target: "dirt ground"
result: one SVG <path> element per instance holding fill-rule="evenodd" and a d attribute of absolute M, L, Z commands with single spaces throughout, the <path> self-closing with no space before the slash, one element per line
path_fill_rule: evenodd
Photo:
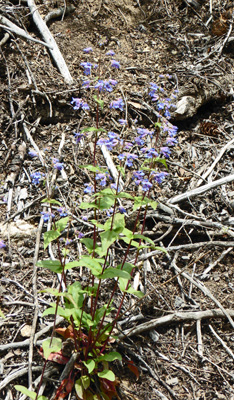
<path fill-rule="evenodd" d="M 124 304 L 125 317 L 119 323 L 119 330 L 130 334 L 121 341 L 118 350 L 138 366 L 140 373 L 139 380 L 126 368 L 117 363 L 114 370 L 120 381 L 119 399 L 186 399 L 203 400 L 234 399 L 234 282 L 233 250 L 234 242 L 234 183 L 233 168 L 234 146 L 233 134 L 234 120 L 233 79 L 234 58 L 233 53 L 233 9 L 231 1 L 209 0 L 74 0 L 67 5 L 72 6 L 72 12 L 50 20 L 47 24 L 58 45 L 73 79 L 73 84 L 66 84 L 45 46 L 19 37 L 11 32 L 5 42 L 6 29 L 0 28 L 0 90 L 1 94 L 0 119 L 0 237 L 7 245 L 0 250 L 0 308 L 6 318 L 0 318 L 0 399 L 17 400 L 25 398 L 14 389 L 15 384 L 29 385 L 29 368 L 33 385 L 37 386 L 43 361 L 33 343 L 32 329 L 37 333 L 48 327 L 47 332 L 41 334 L 38 340 L 45 339 L 52 330 L 52 319 L 41 316 L 51 299 L 50 295 L 39 291 L 59 285 L 55 275 L 35 266 L 35 253 L 39 260 L 47 257 L 56 258 L 56 249 L 43 250 L 43 234 L 47 229 L 47 224 L 41 225 L 42 200 L 46 197 L 46 185 L 55 199 L 61 201 L 73 217 L 72 231 L 88 235 L 90 228 L 83 220 L 79 205 L 84 196 L 83 189 L 91 177 L 78 166 L 93 162 L 88 139 L 79 147 L 73 135 L 82 128 L 95 125 L 96 113 L 78 113 L 71 105 L 72 98 L 82 97 L 84 72 L 81 62 L 101 63 L 101 75 L 118 80 L 114 98 L 124 98 L 125 106 L 123 113 L 117 110 L 102 121 L 102 128 L 120 132 L 122 128 L 116 121 L 120 118 L 127 118 L 129 140 L 134 136 L 134 120 L 141 127 L 152 129 L 157 121 L 157 113 L 149 99 L 149 84 L 153 82 L 164 88 L 165 98 L 178 91 L 170 123 L 178 127 L 177 142 L 168 161 L 169 177 L 154 190 L 154 197 L 160 204 L 156 211 L 151 211 L 146 221 L 146 234 L 159 246 L 166 247 L 168 254 L 156 252 L 141 256 L 138 287 L 148 295 L 127 314 L 131 299 Z M 0 16 L 4 16 L 36 38 L 42 40 L 34 23 L 26 2 L 1 0 L 0 5 Z M 42 17 L 64 6 L 65 1 L 38 0 L 36 4 Z M 113 50 L 121 68 L 113 70 L 105 66 L 105 52 Z M 47 382 L 44 395 L 51 397 L 61 369 L 53 379 Z M 64 171 L 55 173 L 50 165 L 53 156 L 65 164 Z M 46 184 L 34 185 L 30 175 L 36 172 L 46 175 Z M 71 245 L 71 257 L 76 258 L 80 251 L 80 244 L 78 240 Z M 72 269 L 67 279 L 71 282 L 81 279 L 79 270 Z M 40 149 L 42 158 L 32 158 L 27 154 L 36 147 Z M 131 176 L 126 173 L 124 185 L 131 190 Z M 97 155 L 100 165 L 106 165 L 100 150 Z M 105 287 L 103 298 L 108 297 L 109 288 Z M 87 54 L 82 49 L 92 47 L 93 51 Z M 117 163 L 117 155 L 113 153 L 113 161 Z M 184 199 L 175 198 L 185 192 Z M 154 326 L 143 325 L 155 321 Z M 223 182 L 211 186 L 222 178 Z M 77 398 L 73 392 L 69 399 Z"/>

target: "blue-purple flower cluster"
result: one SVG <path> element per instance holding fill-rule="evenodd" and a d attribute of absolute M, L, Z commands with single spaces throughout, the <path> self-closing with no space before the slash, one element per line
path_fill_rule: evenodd
<path fill-rule="evenodd" d="M 1 239 L 0 240 L 0 249 L 7 247 L 6 246 L 5 242 Z"/>
<path fill-rule="evenodd" d="M 32 180 L 32 183 L 37 186 L 37 184 L 38 186 L 40 182 L 44 175 L 45 174 L 43 174 L 40 172 L 34 172 L 36 173 L 32 173 L 30 176 Z"/>
<path fill-rule="evenodd" d="M 151 82 L 150 84 L 150 88 L 149 95 L 154 103 L 155 101 L 156 103 L 156 107 L 160 114 L 166 118 L 169 119 L 171 118 L 171 114 L 170 109 L 174 107 L 175 107 L 174 100 L 175 102 L 176 94 L 177 90 L 175 90 L 173 94 L 172 93 L 171 98 L 162 98 L 162 95 L 161 95 L 164 91 L 164 89 L 156 84 L 156 83 Z M 169 75 L 165 76 L 169 79 L 172 77 Z M 161 77 L 165 77 L 162 74 Z"/>
<path fill-rule="evenodd" d="M 154 183 L 161 184 L 168 174 L 167 172 L 159 172 L 155 170 L 150 171 L 138 170 L 139 161 L 143 159 L 148 160 L 153 162 L 156 158 L 163 157 L 167 159 L 171 156 L 171 151 L 170 147 L 175 145 L 177 142 L 176 136 L 177 132 L 177 127 L 169 123 L 171 115 L 170 110 L 174 105 L 173 103 L 176 96 L 176 91 L 172 94 L 170 98 L 164 96 L 165 89 L 153 82 L 150 83 L 149 95 L 152 101 L 156 103 L 156 108 L 159 113 L 159 121 L 156 130 L 139 127 L 137 128 L 135 137 L 131 142 L 121 138 L 119 133 L 109 131 L 106 138 L 101 137 L 97 141 L 97 145 L 101 146 L 105 145 L 110 152 L 116 149 L 119 153 L 118 158 L 122 166 L 137 169 L 133 173 L 133 180 L 137 186 L 141 185 L 143 191 L 146 192 L 150 190 Z M 110 78 L 106 80 L 99 79 L 93 82 L 89 80 L 85 80 L 82 85 L 84 89 L 94 89 L 101 93 L 107 92 L 109 93 L 114 90 L 118 82 Z M 101 187 L 105 187 L 110 181 L 110 177 L 106 172 L 95 173 L 95 180 Z M 109 109 L 123 111 L 125 104 L 123 98 L 118 98 L 111 101 L 109 105 Z M 72 98 L 72 103 L 75 110 L 83 109 L 84 110 L 89 110 L 89 106 L 80 98 Z M 84 75 L 91 75 L 92 68 L 96 69 L 98 67 L 87 61 L 80 64 L 84 69 Z M 157 138 L 158 128 L 163 132 L 163 137 L 167 136 L 165 142 L 158 148 Z M 83 191 L 87 194 L 92 194 L 95 190 L 93 185 L 86 183 Z M 120 69 L 120 63 L 114 59 L 110 59 L 111 67 L 116 69 Z M 79 143 L 84 136 L 82 133 L 75 133 L 76 142 Z M 127 119 L 120 118 L 117 122 L 124 127 L 127 126 Z M 163 86 L 172 77 L 169 75 L 161 76 L 164 81 Z M 115 54 L 113 50 L 108 50 L 105 55 L 113 57 Z M 93 51 L 91 47 L 84 48 L 84 53 L 92 53 Z M 110 186 L 116 189 L 116 184 L 112 182 Z"/>
<path fill-rule="evenodd" d="M 53 213 L 48 211 L 49 212 L 43 212 L 45 211 L 41 212 L 41 214 L 43 218 L 44 222 L 47 222 L 51 219 L 49 218 L 53 219 L 55 216 Z"/>
<path fill-rule="evenodd" d="M 84 102 L 82 98 L 72 98 L 71 104 L 73 104 L 73 109 L 75 110 L 79 110 L 81 108 L 83 110 L 89 110 L 90 108 L 86 102 Z"/>

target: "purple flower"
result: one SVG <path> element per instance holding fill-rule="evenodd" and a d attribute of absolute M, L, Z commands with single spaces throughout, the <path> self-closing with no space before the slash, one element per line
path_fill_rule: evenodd
<path fill-rule="evenodd" d="M 119 154 L 118 157 L 119 160 L 121 161 L 125 159 L 126 155 L 124 154 Z"/>
<path fill-rule="evenodd" d="M 107 209 L 106 212 L 107 216 L 110 217 L 113 213 L 113 208 L 109 208 L 111 209 Z"/>
<path fill-rule="evenodd" d="M 154 171 L 154 172 L 151 173 L 152 178 L 159 184 L 161 184 L 163 180 L 164 180 L 167 175 L 170 175 L 166 172 L 161 172 L 159 173 Z"/>
<path fill-rule="evenodd" d="M 100 174 L 96 174 L 95 178 L 96 180 L 100 180 L 99 184 L 103 187 L 105 187 L 107 182 L 106 181 L 107 177 L 105 173 L 98 173 Z"/>
<path fill-rule="evenodd" d="M 177 139 L 173 137 L 168 137 L 166 141 L 168 145 L 174 146 L 177 142 L 178 143 Z"/>
<path fill-rule="evenodd" d="M 56 162 L 58 163 L 54 163 L 54 168 L 58 170 L 59 171 L 60 171 L 64 168 L 64 164 L 60 162 Z"/>
<path fill-rule="evenodd" d="M 134 171 L 133 174 L 134 177 L 141 181 L 145 175 L 145 173 L 141 170 L 137 171 Z"/>
<path fill-rule="evenodd" d="M 120 69 L 120 63 L 119 62 L 115 60 L 111 60 L 111 65 L 113 68 Z"/>
<path fill-rule="evenodd" d="M 77 144 L 80 143 L 80 142 L 84 136 L 85 135 L 79 132 L 78 133 L 74 133 L 75 139 L 76 137 L 76 142 Z"/>
<path fill-rule="evenodd" d="M 65 243 L 66 246 L 70 245 L 73 241 L 72 239 L 67 239 Z"/>
<path fill-rule="evenodd" d="M 88 217 L 86 216 L 82 216 L 82 220 L 84 221 L 88 221 Z"/>
<path fill-rule="evenodd" d="M 88 79 L 86 82 L 85 80 L 82 84 L 82 88 L 83 86 L 86 90 L 87 89 L 90 87 L 90 82 Z"/>
<path fill-rule="evenodd" d="M 135 138 L 135 143 L 136 141 L 137 145 L 141 146 L 144 145 L 145 141 L 139 136 Z"/>
<path fill-rule="evenodd" d="M 79 231 L 78 238 L 80 239 L 84 237 L 84 234 L 80 232 Z"/>
<path fill-rule="evenodd" d="M 36 151 L 32 150 L 31 149 L 28 153 L 29 156 L 33 158 L 36 157 L 38 157 L 38 153 Z"/>
<path fill-rule="evenodd" d="M 129 142 L 125 142 L 124 144 L 124 148 L 125 150 L 129 150 L 133 145 L 133 144 Z"/>
<path fill-rule="evenodd" d="M 152 138 L 154 133 L 154 131 L 150 131 L 146 128 L 139 128 L 138 127 L 137 132 L 140 136 L 141 139 L 147 137 L 145 136 L 150 136 L 150 138 Z"/>
<path fill-rule="evenodd" d="M 74 104 L 73 109 L 75 110 L 79 110 L 81 108 L 84 110 L 88 110 L 90 109 L 87 103 L 85 102 L 80 98 L 72 98 L 71 104 Z"/>
<path fill-rule="evenodd" d="M 171 136 L 171 137 L 176 135 L 178 130 L 178 127 L 173 125 L 170 127 L 168 134 L 169 132 L 169 136 Z"/>
<path fill-rule="evenodd" d="M 106 81 L 101 80 L 97 80 L 99 81 L 95 84 L 94 88 L 99 89 L 100 93 L 102 91 L 112 92 L 113 90 L 113 86 L 115 86 L 118 82 L 115 80 L 110 79 L 108 80 L 104 80 Z"/>
<path fill-rule="evenodd" d="M 89 110 L 90 109 L 89 105 L 85 102 L 83 102 L 82 107 L 83 110 Z"/>
<path fill-rule="evenodd" d="M 36 185 L 38 185 L 40 182 L 41 177 L 42 179 L 42 174 L 40 172 L 36 172 L 30 175 L 30 176 L 32 179 L 32 183 Z"/>
<path fill-rule="evenodd" d="M 167 147 L 161 147 L 160 149 L 160 153 L 164 155 L 165 158 L 169 158 L 169 157 L 171 153 L 171 149 L 170 151 L 169 147 L 165 146 Z"/>
<path fill-rule="evenodd" d="M 89 53 L 93 51 L 92 47 L 86 47 L 88 48 L 83 49 L 84 54 L 85 53 Z"/>
<path fill-rule="evenodd" d="M 0 249 L 3 248 L 7 247 L 6 246 L 6 245 L 3 240 L 0 239 Z"/>
<path fill-rule="evenodd" d="M 126 165 L 129 167 L 133 166 L 133 161 L 137 159 L 139 157 L 136 155 L 128 153 L 127 156 Z"/>
<path fill-rule="evenodd" d="M 52 163 L 53 161 L 54 167 L 54 168 L 60 171 L 64 168 L 64 164 L 60 162 L 59 161 L 57 158 L 53 158 Z"/>
<path fill-rule="evenodd" d="M 108 56 L 114 56 L 115 54 L 116 53 L 112 50 L 110 50 L 105 54 Z"/>
<path fill-rule="evenodd" d="M 102 138 L 97 141 L 97 145 L 101 146 L 106 144 L 107 140 L 107 139 Z"/>
<path fill-rule="evenodd" d="M 65 209 L 61 207 L 60 206 L 57 210 L 62 218 L 63 217 L 64 217 L 68 215 Z"/>
<path fill-rule="evenodd" d="M 123 119 L 119 119 L 118 121 L 120 124 L 121 125 L 127 125 L 127 120 Z"/>
<path fill-rule="evenodd" d="M 93 65 L 91 64 L 93 63 L 87 62 L 83 62 L 80 64 L 84 69 L 84 74 L 86 75 L 90 75 L 91 73 L 91 69 Z"/>
<path fill-rule="evenodd" d="M 105 144 L 108 150 L 111 151 L 112 151 L 115 146 L 119 143 L 117 139 L 109 139 L 111 140 L 107 140 Z"/>
<path fill-rule="evenodd" d="M 51 212 L 41 212 L 42 217 L 43 215 L 43 219 L 45 222 L 49 221 L 50 218 L 54 219 L 53 218 L 56 216 Z"/>
<path fill-rule="evenodd" d="M 109 84 L 113 85 L 111 86 L 116 86 L 118 82 L 119 81 L 117 81 L 113 79 L 109 79 Z"/>
<path fill-rule="evenodd" d="M 171 114 L 168 110 L 167 108 L 164 113 L 165 118 L 170 119 L 171 118 Z"/>
<path fill-rule="evenodd" d="M 115 100 L 110 103 L 110 108 L 119 109 L 122 111 L 123 111 L 124 105 L 124 103 L 122 99 L 120 98 L 116 100 Z"/>
<path fill-rule="evenodd" d="M 158 157 L 158 153 L 157 152 L 154 148 L 149 148 L 151 149 L 147 149 L 145 156 L 145 158 L 150 159 L 156 157 Z"/>
<path fill-rule="evenodd" d="M 110 131 L 108 132 L 108 136 L 110 139 L 114 139 L 119 137 L 119 135 L 118 135 L 114 132 Z"/>
<path fill-rule="evenodd" d="M 122 215 L 123 214 L 127 212 L 125 208 L 122 206 L 119 207 L 119 211 Z"/>
<path fill-rule="evenodd" d="M 86 184 L 83 185 L 85 186 L 84 193 L 88 194 L 92 194 L 90 193 L 94 192 L 94 190 L 93 186 L 86 183 Z"/>
<path fill-rule="evenodd" d="M 144 179 L 143 181 L 142 179 L 141 186 L 142 184 L 142 189 L 143 191 L 147 191 L 151 189 L 153 185 L 148 179 Z"/>

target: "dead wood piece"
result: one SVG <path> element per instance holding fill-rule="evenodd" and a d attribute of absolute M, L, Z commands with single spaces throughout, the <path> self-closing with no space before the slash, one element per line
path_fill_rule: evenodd
<path fill-rule="evenodd" d="M 18 36 L 23 37 L 23 38 L 43 45 L 47 47 L 52 49 L 52 48 L 51 44 L 43 42 L 39 40 L 34 38 L 27 33 L 22 29 L 20 28 L 5 17 L 1 15 L 0 16 L 0 27 L 6 30 L 14 33 Z"/>
<path fill-rule="evenodd" d="M 229 247 L 228 249 L 224 250 L 220 256 L 214 262 L 210 264 L 209 265 L 203 272 L 200 277 L 201 280 L 205 279 L 208 275 L 208 274 L 216 265 L 220 263 L 220 262 L 226 255 L 232 251 L 233 251 L 233 247 Z"/>
<path fill-rule="evenodd" d="M 53 59 L 65 81 L 68 84 L 72 84 L 73 80 L 63 57 L 53 36 L 49 30 L 45 22 L 42 18 L 34 1 L 35 0 L 27 0 L 27 3 L 32 15 L 33 20 L 38 29 L 46 43 L 50 45 L 50 49 L 49 50 Z"/>
<path fill-rule="evenodd" d="M 221 235 L 225 232 L 225 234 L 229 235 L 230 237 L 234 237 L 234 231 L 227 226 L 220 223 L 215 222 L 206 220 L 206 221 L 202 220 L 198 221 L 198 220 L 185 219 L 166 216 L 160 214 L 156 212 L 153 212 L 146 217 L 148 218 L 152 218 L 152 217 L 166 222 L 171 224 L 172 227 L 175 224 L 180 224 L 184 226 L 188 225 L 193 226 L 195 226 L 203 228 L 211 228 L 219 230 Z"/>
<path fill-rule="evenodd" d="M 200 186 L 203 181 L 209 176 L 215 167 L 216 165 L 220 160 L 227 149 L 234 143 L 234 139 L 230 140 L 225 146 L 223 146 L 220 152 L 212 164 L 208 169 L 202 176 L 200 180 L 197 182 L 196 187 Z"/>
<path fill-rule="evenodd" d="M 6 377 L 0 384 L 0 390 L 1 390 L 7 386 L 8 384 L 16 379 L 21 377 L 28 373 L 28 367 L 26 367 L 14 372 Z M 41 371 L 42 369 L 42 367 L 40 366 L 35 366 L 37 367 L 32 367 L 33 372 Z"/>
<path fill-rule="evenodd" d="M 215 188 L 224 184 L 231 183 L 234 179 L 234 174 L 232 174 L 225 177 L 212 182 L 195 189 L 186 192 L 182 194 L 176 196 L 168 200 L 168 205 L 178 203 L 187 199 L 197 196 Z"/>
<path fill-rule="evenodd" d="M 212 333 L 223 347 L 228 354 L 234 361 L 234 354 L 231 350 L 222 339 L 213 328 L 212 325 L 209 324 L 208 326 Z"/>
<path fill-rule="evenodd" d="M 122 191 L 124 184 L 123 180 L 119 176 L 119 174 L 116 167 L 114 163 L 106 146 L 102 144 L 101 149 L 107 165 L 114 179 L 116 184 L 118 183 L 118 188 L 119 186 L 120 191 Z"/>
<path fill-rule="evenodd" d="M 178 323 L 189 320 L 194 321 L 210 318 L 225 318 L 224 313 L 219 309 L 212 309 L 214 310 L 198 311 L 180 312 L 176 312 L 141 324 L 134 328 L 123 331 L 124 332 L 117 337 L 122 340 L 125 336 L 129 337 L 134 335 L 138 335 L 142 333 L 156 328 L 160 326 L 167 325 L 174 323 Z M 234 317 L 234 310 L 230 309 L 225 309 L 226 313 L 233 317 Z"/>
<path fill-rule="evenodd" d="M 50 12 L 45 16 L 44 20 L 46 24 L 52 19 L 58 18 L 60 17 L 64 17 L 62 16 L 67 15 L 75 11 L 75 6 L 73 5 L 68 5 L 64 8 L 65 7 L 61 7 Z"/>

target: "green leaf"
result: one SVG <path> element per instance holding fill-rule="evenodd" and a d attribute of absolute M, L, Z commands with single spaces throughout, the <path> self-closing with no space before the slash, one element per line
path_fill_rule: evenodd
<path fill-rule="evenodd" d="M 84 132 L 104 132 L 106 131 L 102 128 L 90 127 L 86 128 L 85 128 L 81 130 L 82 134 Z"/>
<path fill-rule="evenodd" d="M 166 249 L 159 246 L 155 246 L 154 249 L 157 250 L 161 251 L 162 252 L 167 253 L 167 250 Z"/>
<path fill-rule="evenodd" d="M 130 274 L 126 271 L 111 267 L 109 267 L 102 273 L 104 274 L 98 275 L 99 280 L 100 279 L 110 279 L 114 278 L 121 277 L 128 280 L 132 278 L 131 277 Z"/>
<path fill-rule="evenodd" d="M 118 284 L 119 282 L 119 287 L 121 291 L 131 294 L 133 294 L 139 298 L 142 298 L 144 295 L 144 293 L 140 291 L 138 291 L 134 289 L 133 289 L 130 285 L 126 291 L 126 289 L 128 282 L 128 280 L 126 279 L 120 278 Z"/>
<path fill-rule="evenodd" d="M 149 238 L 141 234 L 134 234 L 134 239 L 141 239 L 145 241 L 150 243 L 154 248 L 155 246 L 155 245 L 153 241 Z"/>
<path fill-rule="evenodd" d="M 68 308 L 64 309 L 60 306 L 58 306 L 57 313 L 60 316 L 68 320 L 70 320 L 71 315 L 73 310 L 69 309 Z M 53 315 L 55 314 L 56 304 L 52 302 L 51 307 L 50 307 L 44 311 L 42 315 L 43 317 L 49 315 Z"/>
<path fill-rule="evenodd" d="M 44 235 L 44 251 L 52 241 L 57 239 L 60 235 L 60 232 L 56 230 L 50 230 L 52 231 L 45 232 Z"/>
<path fill-rule="evenodd" d="M 113 206 L 115 199 L 114 201 L 114 197 L 106 196 L 107 197 L 98 198 L 97 202 L 98 206 L 99 209 L 101 210 L 105 210 L 111 208 Z"/>
<path fill-rule="evenodd" d="M 41 290 L 40 293 L 48 293 L 54 296 L 63 296 L 63 293 L 61 292 L 58 291 L 60 290 L 53 288 L 49 288 L 47 289 Z"/>
<path fill-rule="evenodd" d="M 72 261 L 66 264 L 65 265 L 65 270 L 68 270 L 79 266 L 79 262 L 77 261 Z"/>
<path fill-rule="evenodd" d="M 122 268 L 122 264 L 117 265 L 117 269 L 120 269 L 126 271 L 127 271 L 130 275 L 132 271 L 135 267 L 135 265 L 127 262 L 125 262 Z"/>
<path fill-rule="evenodd" d="M 130 237 L 121 237 L 121 241 L 122 239 L 125 243 L 129 244 L 131 241 L 131 246 L 133 246 L 137 248 L 137 249 L 141 249 L 139 248 L 141 247 L 138 242 L 134 241 L 135 240 L 128 238 Z M 146 247 L 147 246 L 143 246 L 142 248 Z"/>
<path fill-rule="evenodd" d="M 107 172 L 107 168 L 103 168 L 99 166 L 99 167 L 92 165 L 88 164 L 90 165 L 80 165 L 78 166 L 82 169 L 86 169 L 92 172 L 96 173 L 100 173 L 100 172 L 104 173 Z"/>
<path fill-rule="evenodd" d="M 92 253 L 94 249 L 93 247 L 94 243 L 94 240 L 89 238 L 82 238 L 81 240 L 81 244 L 82 242 L 86 247 L 89 253 Z"/>
<path fill-rule="evenodd" d="M 111 362 L 117 359 L 121 361 L 122 359 L 122 357 L 120 353 L 116 352 L 111 352 L 107 354 L 106 354 L 101 357 L 98 357 L 97 362 L 99 362 L 106 361 Z"/>
<path fill-rule="evenodd" d="M 119 237 L 119 233 L 114 230 L 108 230 L 106 231 L 101 233 L 100 236 L 102 244 L 101 251 L 102 251 L 102 255 L 106 254 L 107 250 Z M 100 256 L 100 251 L 99 254 Z"/>
<path fill-rule="evenodd" d="M 129 195 L 131 194 L 124 192 L 120 192 L 122 193 L 118 193 L 116 196 L 117 198 L 121 198 L 132 199 L 133 201 L 134 197 L 135 196 Z"/>
<path fill-rule="evenodd" d="M 101 273 L 102 269 L 101 263 L 104 263 L 105 260 L 103 259 L 97 259 L 93 258 L 90 256 L 83 256 L 78 262 L 78 266 L 81 266 L 86 267 L 91 270 L 92 274 L 94 275 L 98 275 Z"/>
<path fill-rule="evenodd" d="M 78 282 L 74 282 L 72 285 L 68 286 L 68 294 L 70 294 L 72 296 L 73 300 L 79 309 L 80 308 L 81 308 L 83 304 L 84 297 L 84 293 L 86 293 L 86 290 L 82 290 L 81 284 Z"/>
<path fill-rule="evenodd" d="M 84 375 L 81 377 L 82 385 L 86 391 L 89 387 L 90 385 L 90 378 L 86 375 Z"/>
<path fill-rule="evenodd" d="M 83 394 L 84 394 L 84 390 L 81 379 L 80 377 L 75 383 L 75 390 L 78 397 L 78 398 L 83 400 L 84 399 Z"/>
<path fill-rule="evenodd" d="M 54 199 L 47 199 L 47 198 L 41 201 L 41 203 L 55 204 L 61 206 L 63 205 L 58 201 Z"/>
<path fill-rule="evenodd" d="M 42 344 L 42 346 L 44 354 L 45 359 L 49 359 L 48 358 L 51 353 L 55 353 L 61 350 L 62 346 L 62 339 L 58 338 L 53 338 L 52 341 L 51 346 L 50 343 L 51 339 L 49 338 L 45 340 L 44 340 Z"/>
<path fill-rule="evenodd" d="M 37 262 L 37 266 L 40 267 L 46 268 L 52 271 L 53 272 L 58 273 L 62 273 L 63 269 L 63 268 L 59 260 L 51 260 L 47 259 L 49 260 L 45 260 L 39 261 Z"/>
<path fill-rule="evenodd" d="M 25 387 L 21 385 L 15 385 L 14 388 L 18 391 L 34 400 L 36 399 L 36 393 L 30 390 L 29 390 Z M 40 395 L 39 397 L 38 395 L 38 400 L 48 400 L 48 397 Z"/>
<path fill-rule="evenodd" d="M 5 318 L 5 317 L 4 313 L 0 310 L 0 316 L 1 318 Z"/>
<path fill-rule="evenodd" d="M 63 218 L 62 218 L 55 223 L 56 227 L 56 229 L 60 232 L 61 232 L 65 229 L 67 224 L 69 220 L 69 217 L 65 217 Z"/>
<path fill-rule="evenodd" d="M 104 101 L 100 99 L 95 95 L 93 97 L 96 102 L 100 107 L 103 111 L 104 105 Z"/>
<path fill-rule="evenodd" d="M 136 196 L 134 199 L 133 211 L 134 211 L 140 207 L 149 205 L 154 209 L 158 208 L 157 207 L 157 202 L 151 199 L 146 197 L 142 198 L 142 196 Z"/>
<path fill-rule="evenodd" d="M 86 361 L 88 362 L 83 361 L 84 364 L 88 370 L 88 373 L 91 374 L 95 368 L 96 364 L 94 360 L 90 359 L 88 360 Z"/>
<path fill-rule="evenodd" d="M 127 290 L 124 291 L 131 294 L 133 294 L 139 298 L 140 298 L 144 297 L 144 293 L 140 291 L 135 290 L 135 289 L 130 286 L 129 287 Z"/>
<path fill-rule="evenodd" d="M 100 378 L 104 378 L 108 380 L 113 382 L 114 380 L 115 382 L 115 374 L 110 370 L 104 370 L 100 372 L 99 371 L 98 375 Z"/>
<path fill-rule="evenodd" d="M 94 208 L 98 209 L 99 208 L 97 204 L 95 202 L 89 203 L 91 202 L 82 202 L 79 206 L 79 208 L 83 209 Z"/>

